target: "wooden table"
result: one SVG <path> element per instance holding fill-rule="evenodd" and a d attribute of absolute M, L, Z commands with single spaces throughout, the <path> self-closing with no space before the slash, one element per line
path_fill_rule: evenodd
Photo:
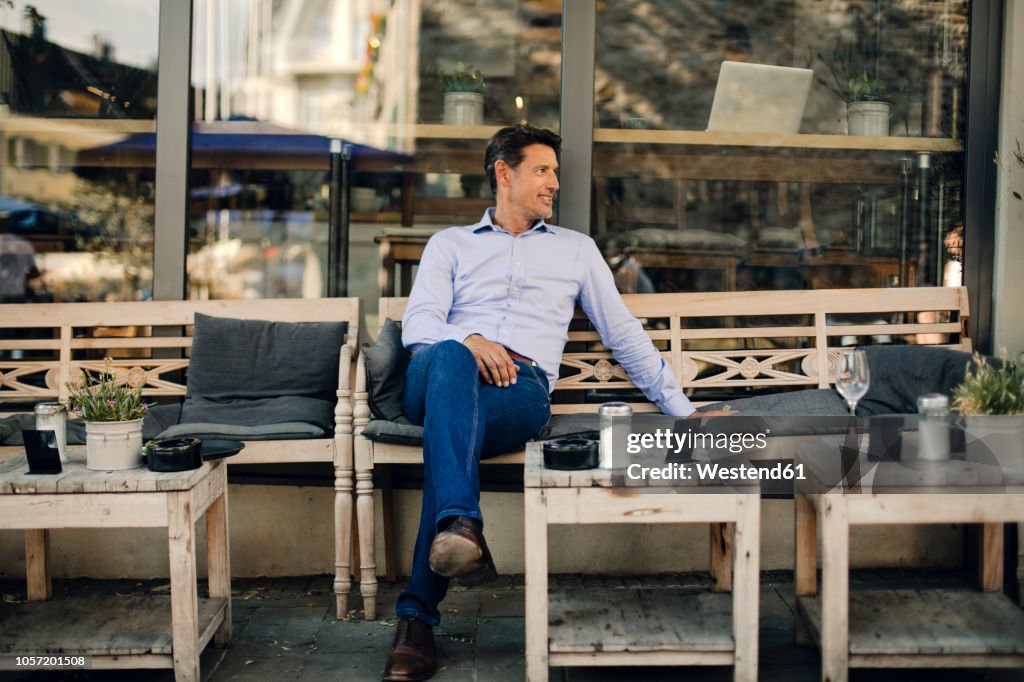
<path fill-rule="evenodd" d="M 74 447 L 61 475 L 29 475 L 24 454 L 0 464 L 0 529 L 25 529 L 26 564 L 28 603 L 0 605 L 1 654 L 39 654 L 90 655 L 93 668 L 174 668 L 176 679 L 188 682 L 200 680 L 199 654 L 212 637 L 217 648 L 231 645 L 231 618 L 226 467 L 223 460 L 208 462 L 196 470 L 174 473 L 154 473 L 145 468 L 111 472 L 86 470 L 83 449 Z M 48 562 L 49 528 L 126 528 L 131 527 L 167 527 L 170 565 L 170 596 L 80 597 L 49 601 L 52 593 Z M 195 522 L 206 513 L 209 598 L 199 599 L 197 591 Z M 5 656 L 0 662 L 13 665 L 13 657 Z"/>
<path fill-rule="evenodd" d="M 698 491 L 696 483 L 682 485 L 694 492 L 666 491 L 636 487 L 641 483 L 622 481 L 622 472 L 597 469 L 573 472 L 544 469 L 541 443 L 529 443 L 526 450 L 525 479 L 526 664 L 528 681 L 548 681 L 548 666 L 590 666 L 733 665 L 735 680 L 757 680 L 758 660 L 760 494 L 756 486 L 724 492 Z M 690 590 L 611 590 L 603 592 L 585 589 L 548 592 L 548 525 L 704 523 L 735 523 L 732 595 Z"/>
<path fill-rule="evenodd" d="M 848 667 L 999 667 L 1024 666 L 1024 613 L 1001 592 L 1003 581 L 1003 523 L 1024 520 L 1024 480 L 1019 476 L 1008 478 L 996 467 L 961 461 L 930 463 L 916 461 L 916 437 L 904 438 L 901 462 L 870 462 L 863 452 L 855 459 L 861 473 L 860 492 L 843 491 L 821 492 L 841 478 L 837 443 L 804 440 L 795 446 L 796 460 L 805 463 L 808 479 L 799 485 L 796 493 L 795 574 L 798 643 L 818 643 L 822 653 L 822 680 L 837 682 L 848 679 Z M 952 589 L 849 589 L 849 532 L 852 525 L 917 524 L 927 523 L 983 523 L 981 561 L 981 591 Z M 819 526 L 822 549 L 821 595 L 817 595 L 817 530 Z"/>

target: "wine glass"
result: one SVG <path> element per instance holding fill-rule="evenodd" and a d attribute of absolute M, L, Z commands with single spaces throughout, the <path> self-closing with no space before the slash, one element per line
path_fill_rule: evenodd
<path fill-rule="evenodd" d="M 845 399 L 852 416 L 854 416 L 857 403 L 867 392 L 869 385 L 869 375 L 866 354 L 863 350 L 854 350 L 840 356 L 836 387 L 839 392 Z"/>

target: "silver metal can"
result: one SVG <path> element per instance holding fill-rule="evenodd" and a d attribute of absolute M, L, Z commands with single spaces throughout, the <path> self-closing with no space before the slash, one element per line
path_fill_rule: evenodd
<path fill-rule="evenodd" d="M 54 431 L 61 463 L 68 463 L 66 437 L 66 407 L 60 403 L 54 402 L 43 402 L 34 407 L 36 430 L 50 430 Z"/>
<path fill-rule="evenodd" d="M 919 427 L 919 443 L 918 458 L 924 460 L 936 461 L 949 460 L 950 454 L 949 398 L 943 394 L 934 393 L 918 397 Z"/>
<path fill-rule="evenodd" d="M 627 439 L 631 426 L 632 409 L 628 404 L 621 402 L 609 402 L 601 405 L 598 411 L 600 434 L 600 468 L 613 469 L 613 454 L 617 453 L 621 457 L 626 454 Z"/>

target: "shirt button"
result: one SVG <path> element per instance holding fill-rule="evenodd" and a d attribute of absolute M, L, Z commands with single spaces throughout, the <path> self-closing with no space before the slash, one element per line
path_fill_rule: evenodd
<path fill-rule="evenodd" d="M 517 267 L 521 265 L 521 262 L 519 261 L 517 261 L 516 264 Z"/>

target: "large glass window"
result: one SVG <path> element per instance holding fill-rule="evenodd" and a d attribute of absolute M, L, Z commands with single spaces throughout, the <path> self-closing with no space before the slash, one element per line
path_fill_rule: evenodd
<path fill-rule="evenodd" d="M 190 200 L 189 290 L 192 297 L 322 296 L 328 293 L 328 243 L 341 224 L 330 225 L 329 139 L 341 138 L 351 151 L 347 220 L 350 234 L 348 292 L 372 304 L 380 294 L 408 292 L 413 268 L 430 233 L 445 226 L 475 222 L 492 200 L 483 171 L 483 149 L 496 128 L 522 120 L 554 129 L 559 126 L 561 3 L 508 0 L 294 0 L 236 3 L 219 0 L 195 0 L 193 79 L 196 93 Z"/>
<path fill-rule="evenodd" d="M 154 149 L 157 79 L 158 0 L 91 0 L 87 3 L 71 0 L 0 1 L 0 274 L 0 299 L 6 302 L 41 301 L 127 300 L 147 297 L 151 291 L 153 254 Z"/>
<path fill-rule="evenodd" d="M 601 244 L 623 291 L 739 290 L 959 284 L 963 228 L 962 186 L 967 1 L 817 0 L 753 3 L 713 0 L 696 4 L 671 0 L 626 0 L 598 5 L 596 37 L 593 234 Z"/>

